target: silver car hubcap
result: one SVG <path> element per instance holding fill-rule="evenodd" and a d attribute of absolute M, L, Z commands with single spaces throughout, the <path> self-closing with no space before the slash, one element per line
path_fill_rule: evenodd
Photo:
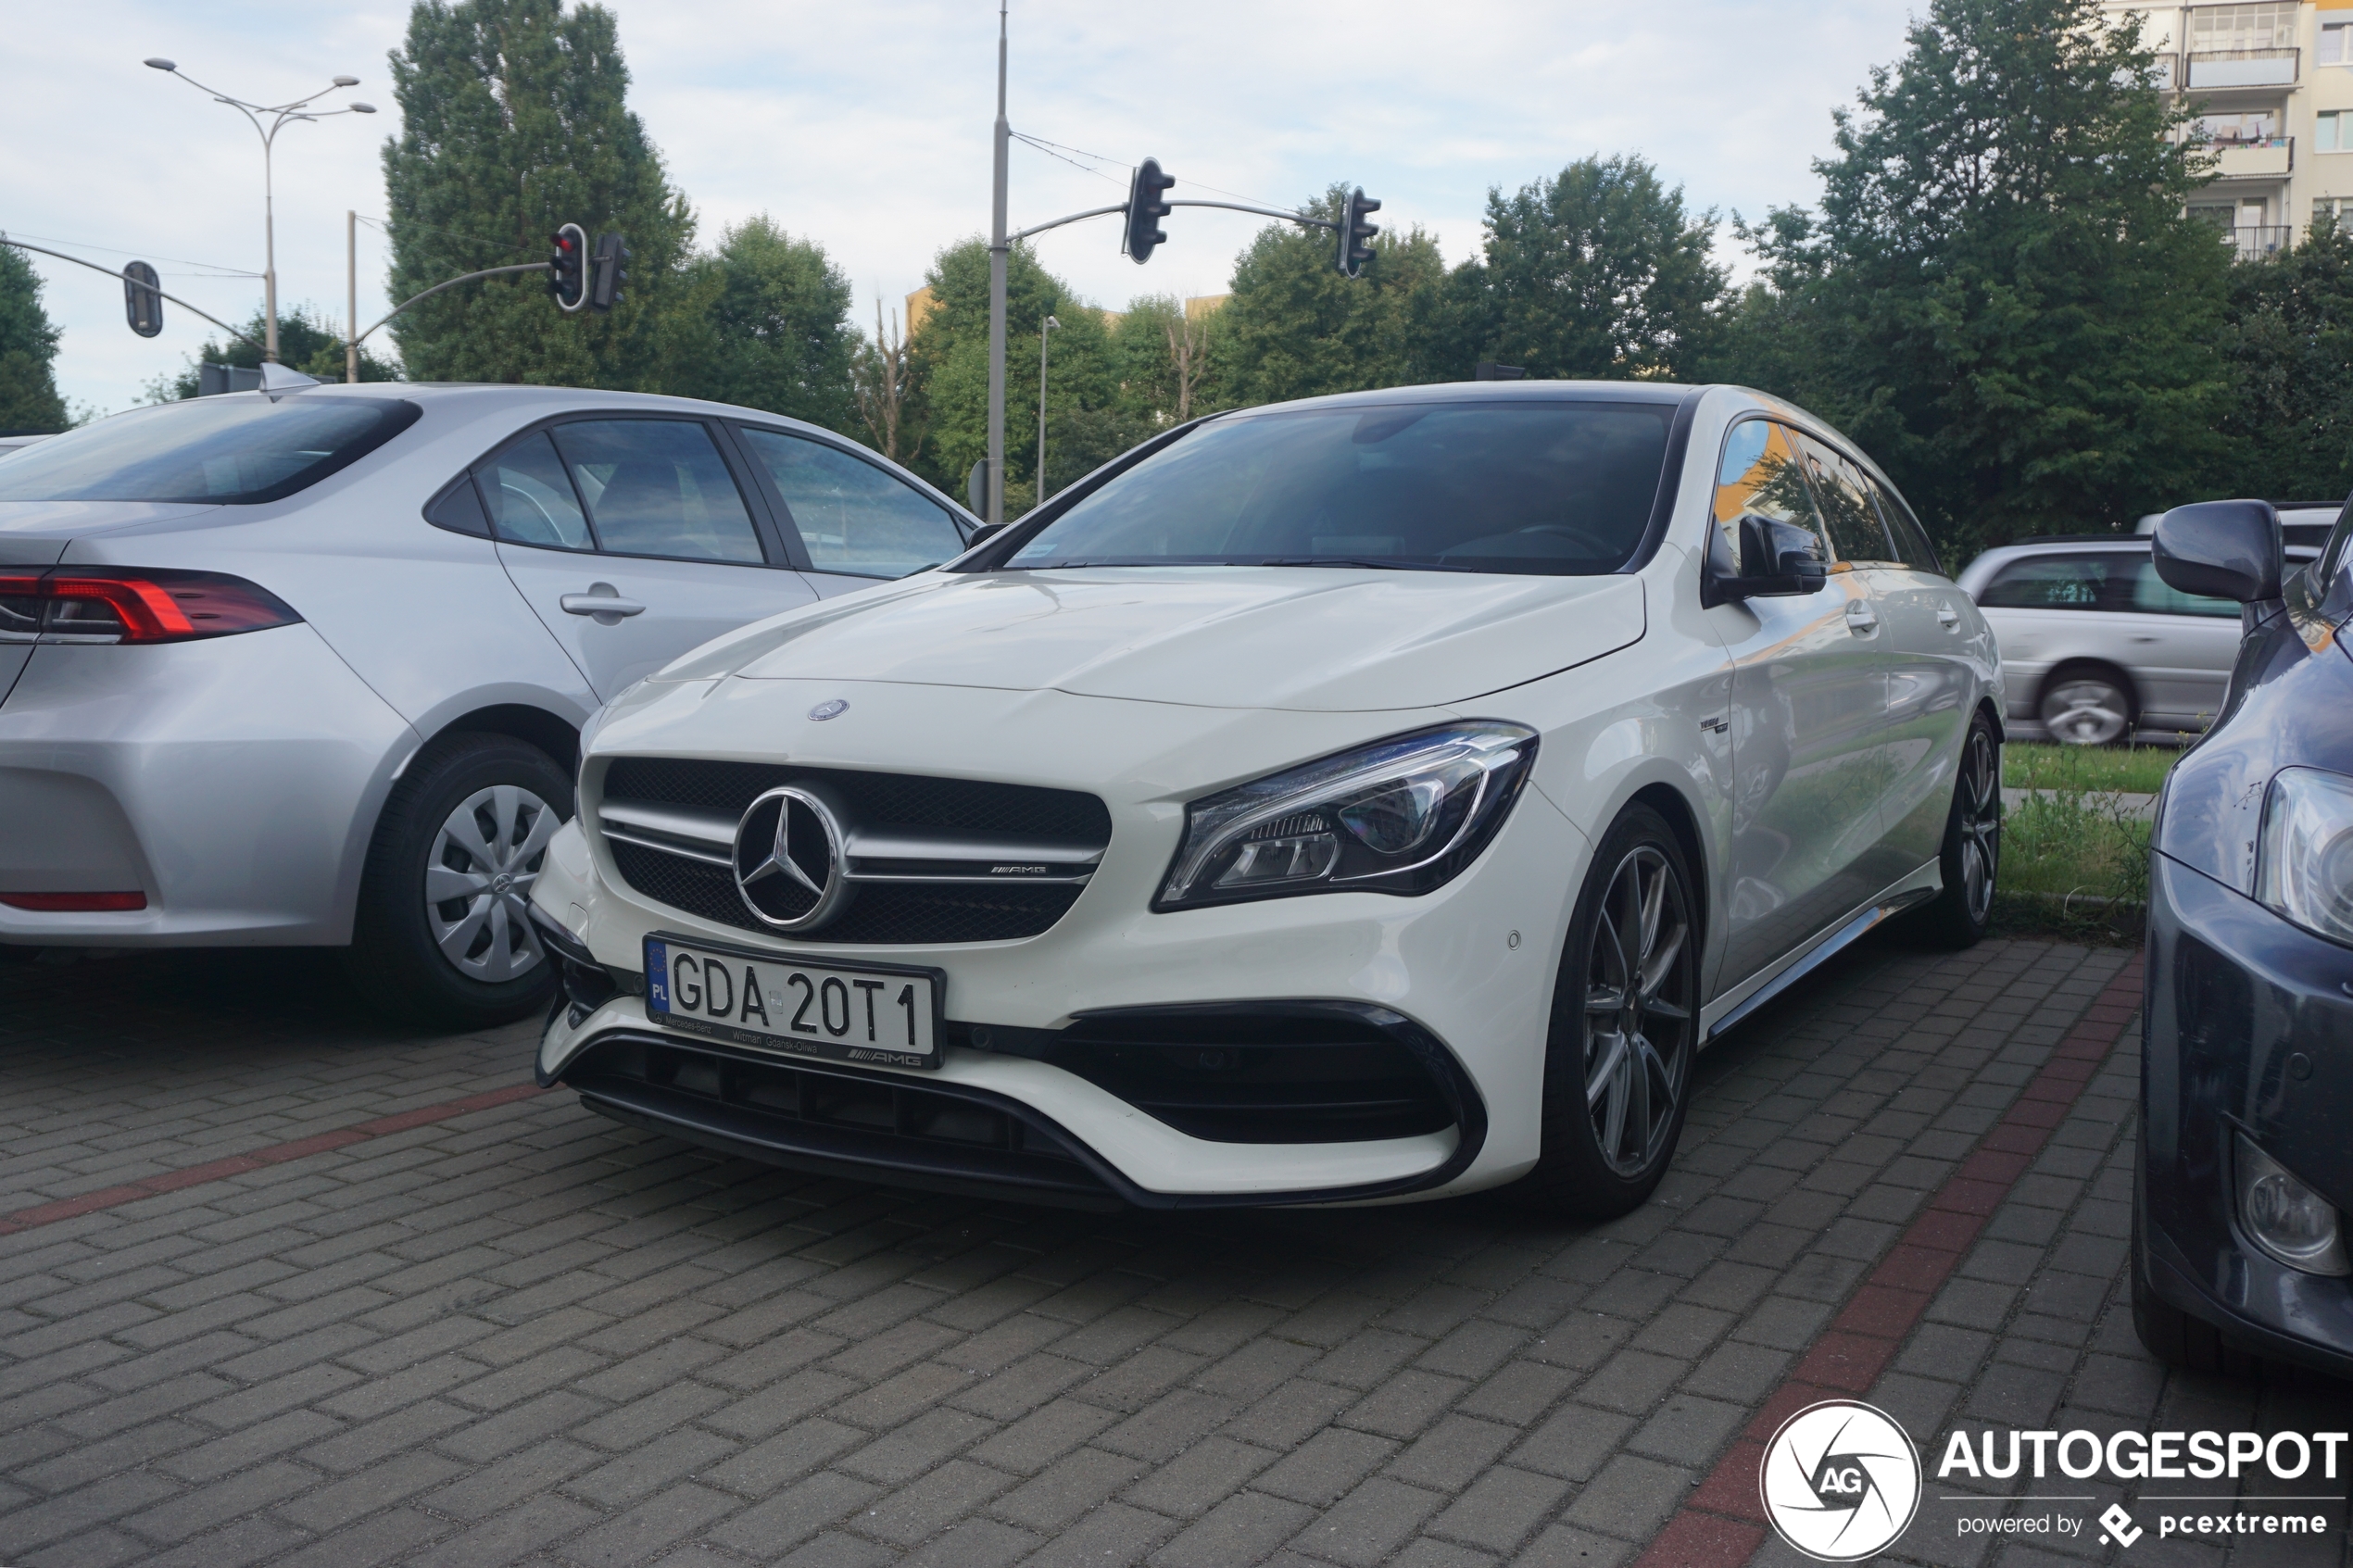
<path fill-rule="evenodd" d="M 1689 919 L 1683 889 L 1663 853 L 1642 845 L 1629 852 L 1616 868 L 1595 920 L 1586 971 L 1584 1047 L 1585 1094 L 1597 1148 L 1613 1172 L 1629 1178 L 1644 1173 L 1663 1150 L 1687 1076 L 1692 1024 L 1692 960 Z"/>
<path fill-rule="evenodd" d="M 542 866 L 547 845 L 561 823 L 553 808 L 527 788 L 501 784 L 473 792 L 454 809 L 437 832 L 426 864 L 424 895 L 431 935 L 447 960 L 468 978 L 493 984 L 512 980 L 544 960 L 527 917 L 531 888 Z"/>
<path fill-rule="evenodd" d="M 1971 734 L 1965 752 L 1957 785 L 1960 837 L 1960 870 L 1968 914 L 1973 922 L 1982 923 L 1989 913 L 1998 869 L 2000 830 L 1999 763 L 1997 751 L 1990 736 L 1979 730 Z"/>
<path fill-rule="evenodd" d="M 2070 681 L 2050 690 L 2042 703 L 2042 719 L 2052 737 L 2063 743 L 2081 745 L 2107 745 L 2124 736 L 2129 721 L 2125 695 L 2108 682 L 2095 680 Z"/>

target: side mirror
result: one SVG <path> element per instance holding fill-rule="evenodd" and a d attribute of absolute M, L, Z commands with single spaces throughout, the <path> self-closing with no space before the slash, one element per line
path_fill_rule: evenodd
<path fill-rule="evenodd" d="M 989 524 L 985 523 L 974 531 L 966 542 L 966 549 L 971 548 L 986 542 L 1002 532 L 1006 525 L 1001 523 Z"/>
<path fill-rule="evenodd" d="M 2176 508 L 2163 514 L 2154 533 L 2153 559 L 2158 574 L 2167 584 L 2185 594 L 2233 600 L 2244 606 L 2258 606 L 2281 598 L 2284 558 L 2279 521 L 2273 507 L 2265 501 L 2238 499 L 2199 503 Z"/>
<path fill-rule="evenodd" d="M 1804 596 L 1818 592 L 1827 581 L 1827 567 L 1818 535 L 1800 524 L 1746 512 L 1735 523 L 1740 551 L 1738 575 L 1723 575 L 1712 569 L 1706 578 L 1703 602 L 1710 606 L 1757 596 Z M 1721 558 L 1719 550 L 1711 552 L 1711 568 Z"/>

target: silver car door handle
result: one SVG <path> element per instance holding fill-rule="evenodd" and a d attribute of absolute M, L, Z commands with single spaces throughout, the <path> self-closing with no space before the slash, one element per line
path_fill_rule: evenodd
<path fill-rule="evenodd" d="M 1959 621 L 1957 613 L 1948 606 L 1943 606 L 1936 610 L 1936 619 L 1942 627 L 1949 631 L 1957 630 Z"/>
<path fill-rule="evenodd" d="M 1858 605 L 1850 608 L 1845 617 L 1850 632 L 1857 635 L 1867 635 L 1876 632 L 1880 623 L 1875 614 L 1867 608 Z"/>
<path fill-rule="evenodd" d="M 591 594 L 567 594 L 560 596 L 559 606 L 567 613 L 577 615 L 610 615 L 627 617 L 642 613 L 647 607 L 641 603 L 609 595 Z"/>

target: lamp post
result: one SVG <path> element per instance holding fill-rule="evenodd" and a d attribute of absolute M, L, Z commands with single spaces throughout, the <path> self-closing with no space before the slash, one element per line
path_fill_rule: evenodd
<path fill-rule="evenodd" d="M 239 100 L 201 84 L 179 71 L 175 62 L 164 57 L 148 57 L 144 64 L 172 75 L 245 115 L 261 139 L 265 167 L 265 359 L 273 363 L 279 359 L 278 309 L 274 259 L 274 200 L 272 157 L 275 135 L 289 122 L 314 120 L 344 113 L 374 114 L 374 106 L 358 101 L 339 109 L 313 110 L 311 106 L 332 92 L 358 85 L 359 78 L 342 74 L 333 78 L 331 86 L 302 99 L 277 106 L 265 106 Z"/>
<path fill-rule="evenodd" d="M 1044 318 L 1041 327 L 1040 379 L 1038 399 L 1038 439 L 1034 506 L 1043 505 L 1048 494 L 1046 475 L 1047 429 L 1047 390 L 1048 349 L 1051 332 L 1059 329 L 1059 320 L 1051 314 Z"/>

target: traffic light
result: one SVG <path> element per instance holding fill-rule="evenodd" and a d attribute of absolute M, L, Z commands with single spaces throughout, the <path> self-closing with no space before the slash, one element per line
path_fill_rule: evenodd
<path fill-rule="evenodd" d="M 1176 182 L 1163 172 L 1155 158 L 1146 157 L 1138 168 L 1133 178 L 1122 250 L 1139 265 L 1147 261 L 1157 245 L 1166 240 L 1166 234 L 1157 227 L 1159 220 L 1167 216 L 1172 208 L 1163 197 Z"/>
<path fill-rule="evenodd" d="M 1382 202 L 1368 197 L 1358 186 L 1346 199 L 1339 233 L 1337 268 L 1344 275 L 1353 279 L 1359 276 L 1364 265 L 1373 257 L 1372 242 L 1379 232 L 1378 227 L 1365 221 L 1366 215 L 1380 209 Z"/>
<path fill-rule="evenodd" d="M 621 233 L 609 232 L 599 235 L 596 245 L 587 296 L 589 305 L 598 311 L 608 311 L 623 299 L 623 286 L 627 280 L 626 264 L 630 255 Z"/>
<path fill-rule="evenodd" d="M 163 326 L 162 297 L 157 271 L 143 260 L 132 260 L 123 270 L 126 316 L 130 329 L 142 337 L 152 338 L 159 334 Z"/>
<path fill-rule="evenodd" d="M 568 313 L 579 311 L 585 302 L 585 231 L 575 223 L 565 223 L 551 237 L 549 287 L 551 295 L 561 309 Z"/>

